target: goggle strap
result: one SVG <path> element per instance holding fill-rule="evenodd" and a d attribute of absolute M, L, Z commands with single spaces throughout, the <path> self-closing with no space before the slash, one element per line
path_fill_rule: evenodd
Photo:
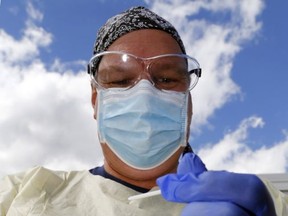
<path fill-rule="evenodd" d="M 189 75 L 193 74 L 193 73 L 197 74 L 195 75 L 200 78 L 202 73 L 202 72 L 201 68 L 195 68 L 197 69 L 193 69 L 189 71 Z"/>

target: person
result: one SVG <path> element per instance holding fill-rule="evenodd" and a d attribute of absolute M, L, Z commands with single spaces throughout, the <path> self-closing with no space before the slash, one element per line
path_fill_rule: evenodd
<path fill-rule="evenodd" d="M 98 134 L 104 157 L 104 165 L 87 170 L 66 172 L 49 170 L 43 167 L 37 167 L 25 172 L 4 177 L 0 183 L 0 215 L 16 215 L 138 215 L 181 215 L 185 216 L 192 215 L 202 216 L 213 215 L 241 216 L 250 215 L 264 216 L 287 215 L 288 197 L 276 189 L 267 181 L 251 174 L 241 174 L 223 171 L 208 171 L 201 160 L 193 151 L 188 142 L 190 125 L 192 117 L 192 103 L 190 91 L 195 87 L 202 71 L 196 59 L 187 55 L 182 41 L 176 29 L 166 20 L 144 7 L 133 7 L 109 19 L 98 32 L 91 60 L 88 65 L 88 72 L 91 77 L 92 94 L 91 99 L 98 128 Z M 135 195 L 157 192 L 159 188 L 162 194 L 140 199 L 128 199 Z"/>

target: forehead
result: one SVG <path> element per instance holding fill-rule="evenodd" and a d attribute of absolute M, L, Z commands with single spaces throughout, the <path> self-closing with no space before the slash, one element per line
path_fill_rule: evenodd
<path fill-rule="evenodd" d="M 175 39 L 169 34 L 165 32 L 160 30 L 150 29 L 142 29 L 144 30 L 139 30 L 131 32 L 117 39 L 108 49 L 108 51 L 123 51 L 141 57 L 150 57 L 163 54 L 178 53 L 182 53 L 179 45 Z"/>

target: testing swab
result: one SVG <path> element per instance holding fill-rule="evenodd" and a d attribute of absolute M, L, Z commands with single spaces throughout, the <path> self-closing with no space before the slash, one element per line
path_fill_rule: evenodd
<path fill-rule="evenodd" d="M 153 191 L 141 194 L 128 197 L 128 199 L 129 201 L 134 200 L 145 198 L 153 196 L 160 195 L 161 193 L 161 191 L 160 190 L 156 190 L 154 191 Z"/>

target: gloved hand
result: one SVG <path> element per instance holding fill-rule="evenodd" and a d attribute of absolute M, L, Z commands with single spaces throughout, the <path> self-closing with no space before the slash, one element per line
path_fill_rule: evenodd
<path fill-rule="evenodd" d="M 257 176 L 249 174 L 240 174 L 223 171 L 208 171 L 199 157 L 193 153 L 186 153 L 181 159 L 178 166 L 177 174 L 169 174 L 157 179 L 157 183 L 161 190 L 161 194 L 166 200 L 175 202 L 188 203 L 182 212 L 182 216 L 195 215 L 200 216 L 214 216 L 218 215 L 233 216 L 239 215 L 243 216 L 247 215 L 266 216 L 276 216 L 274 205 L 269 193 L 265 185 Z"/>

